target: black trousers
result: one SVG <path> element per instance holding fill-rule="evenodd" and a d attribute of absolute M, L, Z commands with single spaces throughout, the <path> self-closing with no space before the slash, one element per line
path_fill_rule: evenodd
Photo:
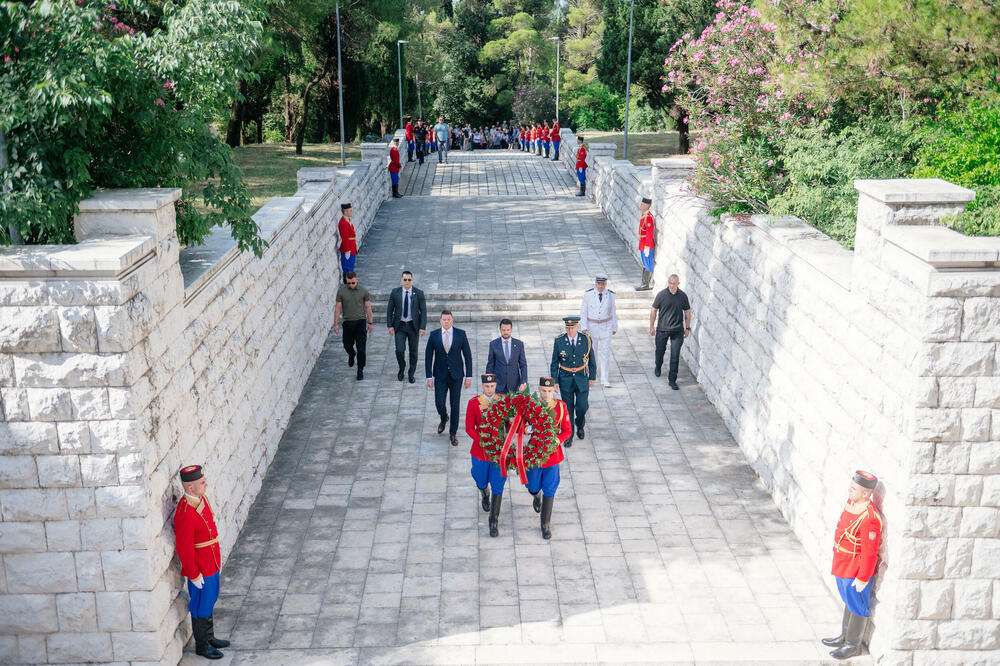
<path fill-rule="evenodd" d="M 358 367 L 360 369 L 365 367 L 366 363 L 366 347 L 367 335 L 366 320 L 362 319 L 358 320 L 343 321 L 343 345 L 348 354 L 356 354 Z"/>
<path fill-rule="evenodd" d="M 423 164 L 425 154 L 426 146 L 425 142 L 417 141 L 416 144 L 416 151 L 418 162 L 419 164 Z"/>
<path fill-rule="evenodd" d="M 449 431 L 453 436 L 458 432 L 461 391 L 464 378 L 455 378 L 449 375 L 445 380 L 434 379 L 435 403 L 439 415 L 443 420 L 446 416 L 450 416 L 450 425 Z M 450 415 L 446 405 L 446 397 L 450 407 Z"/>
<path fill-rule="evenodd" d="M 657 330 L 655 338 L 655 368 L 659 370 L 662 368 L 663 359 L 668 340 L 670 343 L 670 356 L 668 378 L 668 382 L 676 382 L 678 372 L 680 355 L 681 350 L 684 340 L 683 329 L 676 329 L 671 331 L 665 331 Z"/>
<path fill-rule="evenodd" d="M 414 322 L 400 322 L 399 326 L 395 329 L 394 335 L 395 351 L 397 356 L 397 360 L 400 366 L 400 370 L 404 369 L 404 365 L 403 356 L 406 350 L 407 343 L 409 346 L 409 376 L 414 376 L 416 370 L 416 366 L 418 354 L 418 344 L 419 336 Z"/>

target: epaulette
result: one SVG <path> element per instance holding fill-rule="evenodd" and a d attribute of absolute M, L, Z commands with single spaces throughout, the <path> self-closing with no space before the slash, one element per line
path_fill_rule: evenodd
<path fill-rule="evenodd" d="M 608 289 L 607 291 L 612 294 L 616 293 L 612 290 Z"/>
<path fill-rule="evenodd" d="M 593 291 L 596 289 L 594 288 L 590 288 L 586 291 L 589 292 Z"/>

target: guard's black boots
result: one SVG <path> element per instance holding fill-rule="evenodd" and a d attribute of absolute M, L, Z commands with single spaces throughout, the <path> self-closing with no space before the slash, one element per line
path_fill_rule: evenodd
<path fill-rule="evenodd" d="M 576 196 L 581 196 L 579 197 L 585 196 L 586 188 L 585 184 L 580 184 L 580 188 L 579 191 Z"/>
<path fill-rule="evenodd" d="M 501 508 L 502 499 L 502 495 L 494 494 L 493 493 L 490 507 L 489 520 L 489 533 L 491 537 L 498 537 L 499 533 L 498 528 L 499 516 Z"/>
<path fill-rule="evenodd" d="M 398 185 L 392 185 L 392 197 L 395 198 L 403 198 L 403 195 L 399 194 L 398 187 Z"/>
<path fill-rule="evenodd" d="M 535 512 L 538 513 L 541 511 L 542 495 L 540 489 L 537 493 L 532 493 L 533 497 L 532 505 Z"/>
<path fill-rule="evenodd" d="M 857 615 L 850 613 L 846 628 L 844 642 L 842 646 L 830 652 L 831 657 L 840 660 L 844 660 L 861 655 L 863 651 L 862 644 L 863 635 L 867 622 L 867 617 Z"/>
<path fill-rule="evenodd" d="M 398 364 L 397 381 L 403 381 L 404 374 L 405 368 L 404 353 L 400 352 L 396 352 L 396 359 Z"/>
<path fill-rule="evenodd" d="M 544 154 L 545 158 L 549 158 L 549 148 L 545 148 L 544 150 Z"/>
<path fill-rule="evenodd" d="M 192 627 L 195 644 L 195 651 L 197 655 L 213 660 L 223 658 L 224 654 L 209 643 L 209 636 L 207 626 L 207 618 L 192 618 Z"/>
<path fill-rule="evenodd" d="M 844 644 L 848 622 L 851 614 L 849 610 L 845 607 L 842 620 L 842 626 L 840 635 L 832 638 L 825 638 L 821 639 L 821 643 L 829 647 L 839 647 Z"/>
<path fill-rule="evenodd" d="M 214 618 L 212 616 L 205 618 L 207 624 L 208 640 L 209 644 L 216 648 L 225 648 L 230 646 L 230 641 L 216 638 L 214 634 Z"/>
<path fill-rule="evenodd" d="M 557 148 L 554 153 L 554 156 L 553 161 L 559 161 L 559 151 Z"/>
<path fill-rule="evenodd" d="M 487 488 L 480 488 L 479 490 L 481 494 L 481 507 L 484 512 L 490 512 L 490 495 Z"/>
<path fill-rule="evenodd" d="M 554 497 L 543 497 L 542 502 L 540 524 L 543 538 L 547 540 L 551 539 L 550 523 L 554 499 Z"/>

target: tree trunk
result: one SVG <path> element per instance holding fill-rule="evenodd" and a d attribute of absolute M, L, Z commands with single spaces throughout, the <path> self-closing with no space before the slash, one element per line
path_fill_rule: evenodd
<path fill-rule="evenodd" d="M 263 141 L 263 137 L 262 124 L 263 116 L 259 116 L 256 120 L 257 138 L 257 143 L 262 145 Z"/>
<path fill-rule="evenodd" d="M 243 123 L 243 117 L 244 113 L 242 97 L 246 94 L 246 81 L 240 81 L 239 86 L 240 97 L 232 102 L 230 115 L 226 137 L 226 143 L 230 146 L 235 148 L 242 145 Z"/>
<path fill-rule="evenodd" d="M 327 74 L 329 67 L 329 58 L 324 63 L 322 71 L 314 78 L 307 83 L 303 93 L 301 114 L 296 127 L 296 135 L 295 139 L 296 145 L 296 154 L 301 155 L 303 151 L 305 125 L 308 115 L 308 108 L 310 95 L 312 90 Z"/>
<path fill-rule="evenodd" d="M 675 104 L 671 108 L 669 114 L 675 121 L 678 133 L 678 154 L 687 155 L 690 149 L 689 124 L 687 121 L 687 111 Z"/>
<path fill-rule="evenodd" d="M 291 142 L 294 137 L 294 131 L 297 121 L 297 115 L 291 88 L 290 76 L 285 75 L 284 114 L 284 142 Z"/>

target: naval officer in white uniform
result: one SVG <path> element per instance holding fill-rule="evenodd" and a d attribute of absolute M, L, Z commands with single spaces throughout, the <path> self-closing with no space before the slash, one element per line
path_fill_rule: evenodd
<path fill-rule="evenodd" d="M 618 325 L 615 301 L 615 292 L 607 288 L 607 275 L 599 272 L 595 277 L 595 286 L 585 292 L 580 311 L 581 331 L 590 335 L 596 348 L 599 367 L 599 376 L 603 386 L 610 387 L 609 370 L 612 336 L 617 333 Z"/>

